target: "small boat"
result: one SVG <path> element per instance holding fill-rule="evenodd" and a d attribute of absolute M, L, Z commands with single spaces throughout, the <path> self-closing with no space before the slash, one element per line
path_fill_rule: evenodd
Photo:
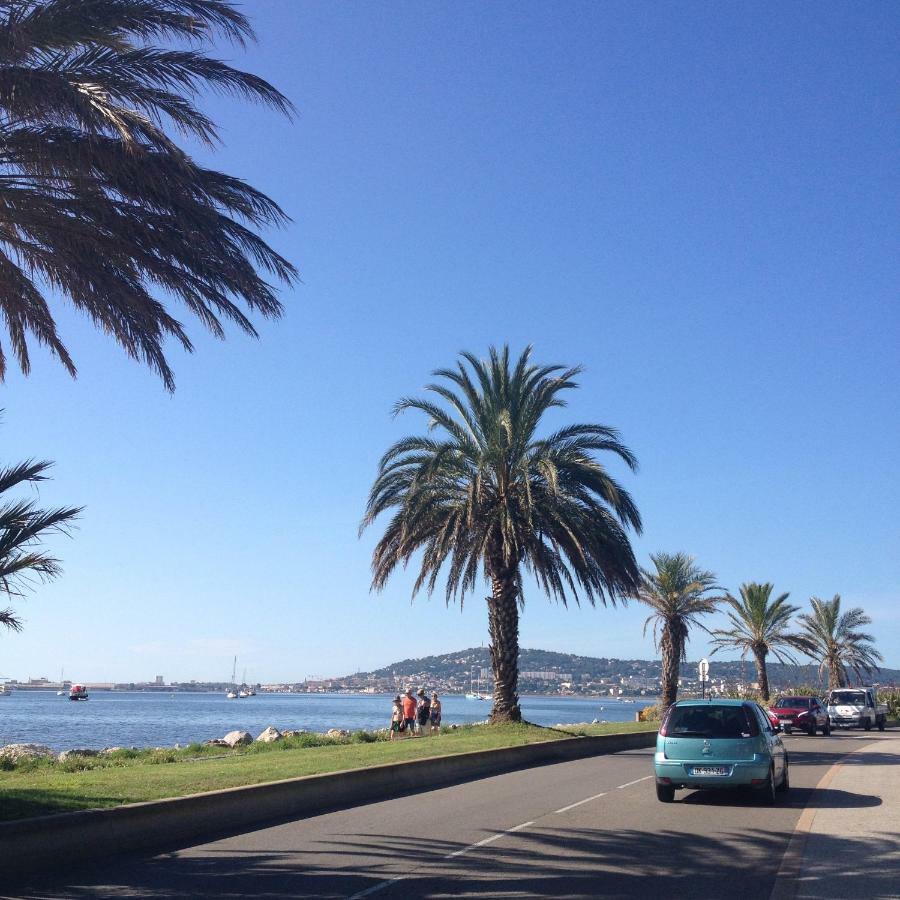
<path fill-rule="evenodd" d="M 69 692 L 69 699 L 73 701 L 85 701 L 89 699 L 87 687 L 79 684 L 73 684 Z"/>
<path fill-rule="evenodd" d="M 229 690 L 226 694 L 226 699 L 233 700 L 231 699 L 236 699 L 238 698 L 238 694 L 233 690 Z"/>
<path fill-rule="evenodd" d="M 4 684 L 0 684 L 0 697 L 8 697 L 12 695 L 12 691 Z"/>

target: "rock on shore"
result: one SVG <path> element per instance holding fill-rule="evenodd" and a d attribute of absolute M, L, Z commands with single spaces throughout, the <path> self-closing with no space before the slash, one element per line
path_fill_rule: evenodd
<path fill-rule="evenodd" d="M 256 741 L 258 742 L 269 743 L 279 741 L 283 739 L 283 735 L 275 726 L 269 726 L 257 736 Z"/>
<path fill-rule="evenodd" d="M 221 740 L 228 746 L 232 748 L 239 745 L 248 745 L 252 743 L 253 739 L 249 732 L 237 730 L 228 733 Z"/>
<path fill-rule="evenodd" d="M 0 749 L 0 759 L 10 760 L 15 763 L 26 759 L 49 758 L 56 758 L 56 753 L 47 746 L 28 743 L 18 743 L 4 746 Z"/>

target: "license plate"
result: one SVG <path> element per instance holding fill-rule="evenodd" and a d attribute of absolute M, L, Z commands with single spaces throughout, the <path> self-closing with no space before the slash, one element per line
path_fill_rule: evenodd
<path fill-rule="evenodd" d="M 728 769 L 724 766 L 693 766 L 690 773 L 695 776 L 724 776 L 728 774 Z"/>

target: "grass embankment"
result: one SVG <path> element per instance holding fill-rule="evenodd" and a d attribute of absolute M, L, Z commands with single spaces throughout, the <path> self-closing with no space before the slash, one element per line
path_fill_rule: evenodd
<path fill-rule="evenodd" d="M 388 742 L 382 734 L 358 732 L 344 739 L 327 739 L 317 735 L 303 735 L 270 744 L 255 744 L 233 750 L 195 745 L 179 750 L 121 750 L 107 756 L 69 758 L 61 763 L 50 760 L 33 760 L 0 768 L 0 820 L 5 820 L 181 796 L 194 793 L 423 758 L 522 745 L 577 736 L 656 730 L 652 723 L 615 723 L 554 729 L 530 725 L 468 726 L 430 737 Z"/>

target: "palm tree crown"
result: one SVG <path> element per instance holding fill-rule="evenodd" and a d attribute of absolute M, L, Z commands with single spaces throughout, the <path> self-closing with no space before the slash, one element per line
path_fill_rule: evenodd
<path fill-rule="evenodd" d="M 654 643 L 662 657 L 662 706 L 667 707 L 676 701 L 680 664 L 686 660 L 686 645 L 690 628 L 696 626 L 706 629 L 699 621 L 700 617 L 715 612 L 721 598 L 709 596 L 709 592 L 718 589 L 714 573 L 697 567 L 693 557 L 683 553 L 658 553 L 650 557 L 656 571 L 641 568 L 641 582 L 636 595 L 637 599 L 651 608 L 652 612 L 645 622 L 644 634 L 652 622 Z"/>
<path fill-rule="evenodd" d="M 741 650 L 743 659 L 750 652 L 755 659 L 762 700 L 769 700 L 769 690 L 766 666 L 766 656 L 770 653 L 780 662 L 796 663 L 791 650 L 809 652 L 810 646 L 807 638 L 789 631 L 791 618 L 799 609 L 787 603 L 789 593 L 782 594 L 771 600 L 773 584 L 745 583 L 740 587 L 740 600 L 728 595 L 724 601 L 731 609 L 728 615 L 732 628 L 713 631 L 713 653 L 723 648 L 733 648 Z"/>
<path fill-rule="evenodd" d="M 25 484 L 36 484 L 46 480 L 51 462 L 30 460 L 0 470 L 0 593 L 9 598 L 20 598 L 28 587 L 32 575 L 41 580 L 53 579 L 61 573 L 59 561 L 38 547 L 41 538 L 52 532 L 66 532 L 80 512 L 81 508 L 38 509 L 34 500 L 3 500 L 8 491 Z M 12 608 L 0 609 L 0 624 L 13 630 L 21 630 L 21 621 Z"/>
<path fill-rule="evenodd" d="M 257 267 L 288 283 L 295 279 L 296 270 L 257 235 L 253 228 L 287 221 L 283 211 L 270 199 L 241 180 L 197 165 L 166 133 L 165 126 L 212 146 L 217 140 L 216 126 L 195 104 L 203 90 L 228 92 L 290 112 L 288 100 L 266 81 L 207 56 L 199 47 L 217 34 L 238 42 L 253 35 L 245 17 L 221 0 L 18 0 L 0 5 L 0 307 L 13 351 L 23 372 L 30 371 L 28 335 L 50 349 L 73 375 L 76 367 L 57 330 L 48 298 L 65 296 L 134 357 L 153 367 L 171 390 L 175 384 L 163 347 L 169 337 L 189 351 L 192 345 L 182 325 L 157 295 L 178 299 L 210 332 L 222 337 L 224 320 L 256 334 L 241 305 L 264 316 L 279 316 L 282 308 L 274 290 L 257 271 Z M 151 44 L 160 38 L 184 44 L 172 50 Z M 0 349 L 0 379 L 6 370 L 6 357 Z"/>
<path fill-rule="evenodd" d="M 810 598 L 812 613 L 798 616 L 804 635 L 812 646 L 811 655 L 820 662 L 819 674 L 827 672 L 829 677 L 829 690 L 849 685 L 849 672 L 853 672 L 861 682 L 864 676 L 878 671 L 878 662 L 882 661 L 882 656 L 873 646 L 874 636 L 858 630 L 872 622 L 859 606 L 840 613 L 841 596 L 836 593 L 831 601 L 824 601 L 816 597 Z"/>
<path fill-rule="evenodd" d="M 523 567 L 549 596 L 565 604 L 569 598 L 613 603 L 636 592 L 639 572 L 625 528 L 641 529 L 641 519 L 633 500 L 593 455 L 608 450 L 633 470 L 637 461 L 612 428 L 601 425 L 570 425 L 542 438 L 538 432 L 546 412 L 565 405 L 561 393 L 575 388 L 578 368 L 533 365 L 530 347 L 513 363 L 506 348 L 491 348 L 487 362 L 465 352 L 455 368 L 434 372 L 441 381 L 425 388 L 438 399 L 403 399 L 394 410 L 417 410 L 428 415 L 430 435 L 402 438 L 383 455 L 360 530 L 391 509 L 394 513 L 373 552 L 373 588 L 382 589 L 395 568 L 422 553 L 413 595 L 424 587 L 430 593 L 446 563 L 446 601 L 462 601 L 484 575 L 492 587 L 488 603 L 495 685 L 493 719 L 519 719 L 517 689 L 518 609 L 524 602 L 522 575 Z"/>

